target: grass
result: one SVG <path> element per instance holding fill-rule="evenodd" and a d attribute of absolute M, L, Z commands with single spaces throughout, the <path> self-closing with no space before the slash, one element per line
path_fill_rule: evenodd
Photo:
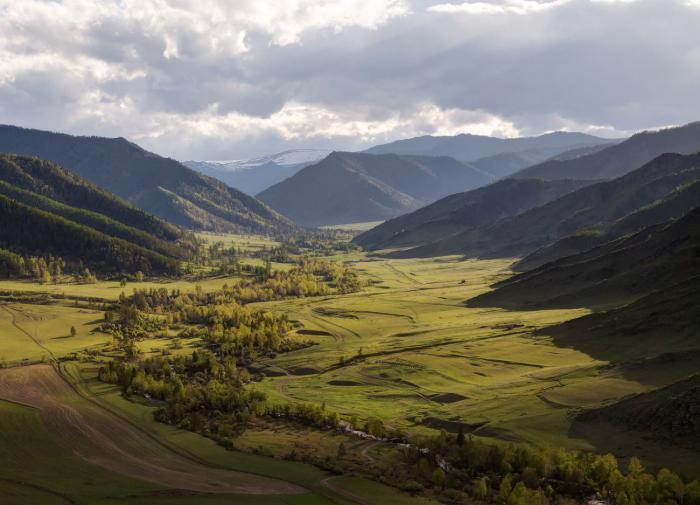
<path fill-rule="evenodd" d="M 256 235 L 241 235 L 220 233 L 208 232 L 201 232 L 195 235 L 199 238 L 210 244 L 221 242 L 228 248 L 234 245 L 246 253 L 257 252 L 266 248 L 268 249 L 279 246 L 280 243 L 269 238 Z"/>
<path fill-rule="evenodd" d="M 370 222 L 350 223 L 346 224 L 328 225 L 320 227 L 323 229 L 337 230 L 346 231 L 353 231 L 362 232 L 367 231 L 383 223 L 385 221 L 372 221 Z"/>
<path fill-rule="evenodd" d="M 319 345 L 267 359 L 262 365 L 279 373 L 251 386 L 266 392 L 272 401 L 325 402 L 328 409 L 362 418 L 379 417 L 387 424 L 415 433 L 434 433 L 439 427 L 455 431 L 460 424 L 477 437 L 500 442 L 513 441 L 641 456 L 650 469 L 663 464 L 692 476 L 700 474 L 697 453 L 604 426 L 581 425 L 573 422 L 572 412 L 608 404 L 628 395 L 665 385 L 697 370 L 695 361 L 676 366 L 660 359 L 636 368 L 624 367 L 624 349 L 617 353 L 614 364 L 574 348 L 557 345 L 550 337 L 534 334 L 535 330 L 589 313 L 586 308 L 524 311 L 465 307 L 464 301 L 490 289 L 489 285 L 510 275 L 510 260 L 464 260 L 457 257 L 411 260 L 383 260 L 355 252 L 333 257 L 350 263 L 370 285 L 361 293 L 260 303 L 258 307 L 286 314 L 303 325 L 305 336 Z M 343 436 L 261 425 L 250 430 L 238 440 L 239 448 L 274 456 L 228 451 L 203 437 L 152 421 L 152 406 L 126 401 L 115 388 L 96 381 L 94 365 L 68 364 L 66 369 L 85 391 L 165 443 L 221 467 L 294 482 L 309 489 L 308 502 L 296 497 L 242 498 L 235 503 L 349 503 L 338 489 L 372 503 L 417 503 L 402 493 L 359 477 L 330 477 L 325 472 L 305 464 L 278 459 L 294 448 L 333 456 Z M 35 410 L 2 402 L 0 412 L 0 490 L 17 502 L 63 503 L 56 493 L 71 492 L 82 503 L 102 503 L 109 492 L 119 496 L 121 486 L 146 492 L 153 486 L 107 472 L 78 458 L 46 432 Z M 102 313 L 74 306 L 68 303 L 44 306 L 16 303 L 0 307 L 0 358 L 10 362 L 38 361 L 49 352 L 60 358 L 87 348 L 100 350 L 111 338 L 93 331 Z M 3 280 L 0 289 L 29 290 L 116 299 L 123 290 L 115 283 L 48 285 Z M 197 283 L 206 291 L 236 281 L 232 278 L 130 283 L 125 291 L 138 287 L 193 289 Z M 228 240 L 250 249 L 272 246 L 266 238 L 209 236 L 208 240 Z M 159 497 L 148 503 L 225 503 L 218 498 Z M 143 352 L 154 352 L 170 344 L 166 339 L 149 339 L 138 343 Z M 391 461 L 391 450 L 380 446 L 366 452 L 381 464 Z M 363 464 L 352 441 L 348 442 L 350 457 Z M 124 499 L 128 503 L 142 503 L 143 497 Z M 76 337 L 68 337 L 71 325 L 77 329 Z M 23 478 L 36 487 L 16 483 Z M 31 435 L 37 442 L 21 443 Z M 182 352 L 191 352 L 186 341 Z"/>

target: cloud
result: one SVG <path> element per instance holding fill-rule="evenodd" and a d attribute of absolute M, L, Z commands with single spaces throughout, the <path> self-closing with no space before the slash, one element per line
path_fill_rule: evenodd
<path fill-rule="evenodd" d="M 479 1 L 459 3 L 459 4 L 446 3 L 429 6 L 428 11 L 433 12 L 453 14 L 454 13 L 461 13 L 478 15 L 483 14 L 512 14 L 523 15 L 533 13 L 540 12 L 566 4 L 570 0 L 545 0 L 541 1 L 533 0 L 505 0 L 502 2 L 485 2 Z"/>
<path fill-rule="evenodd" d="M 297 147 L 363 149 L 374 143 L 415 135 L 469 132 L 509 136 L 540 133 L 564 127 L 616 136 L 659 125 L 683 123 L 700 118 L 700 104 L 695 97 L 700 86 L 700 11 L 697 0 L 596 1 L 592 0 L 480 0 L 449 3 L 443 0 L 239 0 L 235 2 L 208 0 L 22 0 L 0 0 L 0 122 L 75 133 L 127 137 L 158 153 L 189 159 L 242 158 Z"/>

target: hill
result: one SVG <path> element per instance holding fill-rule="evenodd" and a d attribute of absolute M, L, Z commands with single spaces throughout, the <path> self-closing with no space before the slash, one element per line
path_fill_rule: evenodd
<path fill-rule="evenodd" d="M 668 154 L 663 155 L 622 177 L 589 185 L 565 195 L 544 205 L 527 210 L 518 215 L 502 219 L 490 225 L 469 229 L 461 233 L 400 253 L 404 257 L 421 257 L 448 254 L 464 254 L 468 256 L 491 257 L 516 257 L 529 254 L 546 245 L 572 234 L 585 232 L 589 228 L 605 228 L 620 219 L 664 197 L 682 186 L 695 181 L 700 177 L 700 155 L 687 155 Z"/>
<path fill-rule="evenodd" d="M 445 238 L 471 228 L 491 224 L 505 217 L 516 215 L 528 209 L 542 205 L 587 184 L 586 182 L 565 180 L 559 181 L 545 181 L 533 179 L 505 179 L 490 185 L 473 190 L 448 196 L 416 211 L 390 220 L 354 238 L 354 242 L 367 250 L 413 246 Z"/>
<path fill-rule="evenodd" d="M 545 246 L 530 254 L 515 264 L 513 268 L 519 271 L 531 270 L 551 261 L 588 250 L 605 243 L 640 230 L 647 226 L 662 223 L 668 220 L 678 218 L 691 210 L 700 203 L 700 180 L 679 187 L 664 197 L 625 216 L 606 227 L 590 228 L 563 238 L 551 244 Z"/>
<path fill-rule="evenodd" d="M 697 414 L 700 410 L 700 373 L 688 378 L 650 392 L 638 394 L 602 408 L 586 411 L 578 416 L 578 421 L 605 421 L 620 425 L 625 428 L 647 433 L 651 433 L 665 439 L 672 439 L 676 444 L 680 438 L 696 443 L 700 434 L 700 418 Z"/>
<path fill-rule="evenodd" d="M 447 157 L 401 156 L 391 154 L 377 155 L 358 153 L 334 152 L 317 164 L 306 167 L 290 178 L 269 188 L 258 195 L 261 200 L 298 223 L 307 226 L 313 226 L 373 221 L 387 219 L 420 207 L 452 192 L 484 185 L 492 180 L 491 176 L 475 168 Z"/>
<path fill-rule="evenodd" d="M 74 271 L 79 271 L 80 266 L 87 266 L 95 271 L 108 273 L 135 272 L 172 274 L 178 271 L 180 260 L 191 256 L 195 246 L 192 238 L 166 223 L 131 206 L 125 202 L 54 164 L 34 157 L 11 155 L 0 155 L 0 205 L 3 218 L 0 224 L 0 246 L 4 251 L 2 255 L 3 273 L 21 275 L 19 257 L 14 255 L 62 258 L 68 267 Z"/>
<path fill-rule="evenodd" d="M 250 195 L 254 195 L 279 182 L 294 175 L 303 168 L 319 161 L 332 152 L 327 150 L 299 149 L 248 160 L 218 161 L 186 161 L 182 163 L 192 169 L 220 180 L 230 186 L 238 189 Z"/>
<path fill-rule="evenodd" d="M 497 289 L 470 300 L 469 306 L 567 307 L 578 306 L 602 306 L 630 302 L 652 292 L 667 289 L 690 278 L 700 276 L 700 206 L 696 208 L 679 219 L 648 227 L 637 233 L 610 242 L 585 252 L 560 259 L 530 271 L 512 277 L 496 285 Z"/>
<path fill-rule="evenodd" d="M 690 154 L 700 151 L 700 121 L 683 126 L 671 128 L 658 131 L 647 131 L 635 135 L 625 141 L 589 155 L 577 157 L 573 159 L 553 159 L 524 169 L 514 174 L 513 177 L 528 178 L 557 179 L 567 178 L 593 180 L 616 178 L 633 170 L 662 154 L 669 153 Z"/>
<path fill-rule="evenodd" d="M 127 200 L 137 207 L 184 228 L 241 232 L 269 233 L 288 230 L 293 226 L 287 220 L 257 200 L 217 180 L 198 173 L 173 160 L 153 154 L 122 138 L 82 137 L 10 126 L 0 126 L 0 151 L 35 156 L 52 161 L 74 172 L 95 184 Z"/>
<path fill-rule="evenodd" d="M 572 132 L 554 132 L 534 137 L 508 138 L 506 139 L 479 135 L 463 134 L 452 136 L 425 136 L 401 140 L 372 147 L 365 152 L 372 154 L 388 154 L 438 156 L 449 156 L 462 161 L 474 161 L 479 159 L 507 153 L 519 153 L 523 156 L 534 156 L 542 160 L 563 152 L 582 147 L 617 142 L 617 140 L 606 139 L 585 134 Z"/>

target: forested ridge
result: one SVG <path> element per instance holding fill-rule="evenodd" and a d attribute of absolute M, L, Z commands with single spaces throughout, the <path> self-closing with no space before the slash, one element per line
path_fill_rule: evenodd
<path fill-rule="evenodd" d="M 86 267 L 94 273 L 109 275 L 142 273 L 171 275 L 179 273 L 180 262 L 193 256 L 198 246 L 194 236 L 132 206 L 126 202 L 53 163 L 33 157 L 0 154 L 0 207 L 3 218 L 0 224 L 0 248 L 4 249 L 0 262 L 0 275 L 16 277 L 38 277 L 43 281 L 47 275 L 58 279 L 56 264 L 60 273 L 75 273 L 83 275 Z M 47 268 L 31 267 L 44 264 Z"/>

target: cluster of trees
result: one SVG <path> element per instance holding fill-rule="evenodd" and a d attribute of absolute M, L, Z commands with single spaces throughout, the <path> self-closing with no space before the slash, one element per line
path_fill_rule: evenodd
<path fill-rule="evenodd" d="M 0 276 L 4 277 L 25 278 L 31 278 L 39 281 L 43 283 L 57 282 L 63 272 L 64 264 L 62 258 L 55 258 L 50 255 L 46 258 L 39 256 L 23 256 L 4 249 L 0 249 Z"/>
<path fill-rule="evenodd" d="M 287 403 L 278 405 L 269 405 L 266 411 L 266 415 L 276 418 L 284 418 L 295 421 L 302 424 L 320 429 L 330 429 L 334 430 L 339 428 L 341 419 L 338 413 L 326 409 L 325 404 L 320 405 L 307 403 Z"/>
<path fill-rule="evenodd" d="M 247 390 L 243 386 L 249 379 L 247 371 L 237 367 L 234 359 L 217 359 L 213 353 L 202 349 L 193 351 L 192 356 L 160 357 L 135 361 L 111 362 L 99 369 L 99 376 L 102 381 L 118 384 L 126 395 L 136 394 L 165 403 L 155 413 L 157 420 L 209 436 L 241 432 L 252 417 L 266 414 L 266 398 L 263 393 Z"/>
<path fill-rule="evenodd" d="M 304 264 L 289 271 L 278 271 L 266 273 L 264 279 L 257 278 L 245 279 L 231 285 L 225 285 L 219 290 L 204 292 L 199 286 L 192 292 L 183 292 L 179 290 L 168 291 L 164 289 L 135 290 L 132 299 L 134 305 L 142 311 L 161 313 L 170 313 L 175 322 L 188 322 L 191 318 L 182 319 L 182 308 L 186 306 L 200 307 L 211 305 L 220 305 L 233 303 L 240 304 L 281 299 L 291 297 L 326 295 L 340 292 L 344 293 L 358 291 L 364 285 L 353 271 L 338 263 L 315 261 L 302 263 Z"/>
<path fill-rule="evenodd" d="M 489 444 L 466 437 L 461 432 L 455 437 L 442 432 L 439 436 L 412 440 L 405 454 L 404 466 L 396 466 L 386 477 L 407 490 L 417 491 L 425 487 L 433 487 L 442 495 L 458 503 L 476 500 L 507 505 L 544 505 L 580 501 L 598 493 L 604 499 L 618 505 L 646 504 L 685 505 L 700 505 L 700 482 L 696 481 L 686 485 L 680 477 L 670 470 L 664 469 L 655 474 L 647 473 L 637 458 L 631 458 L 624 473 L 614 455 L 597 455 L 592 453 L 514 445 L 504 446 Z"/>

